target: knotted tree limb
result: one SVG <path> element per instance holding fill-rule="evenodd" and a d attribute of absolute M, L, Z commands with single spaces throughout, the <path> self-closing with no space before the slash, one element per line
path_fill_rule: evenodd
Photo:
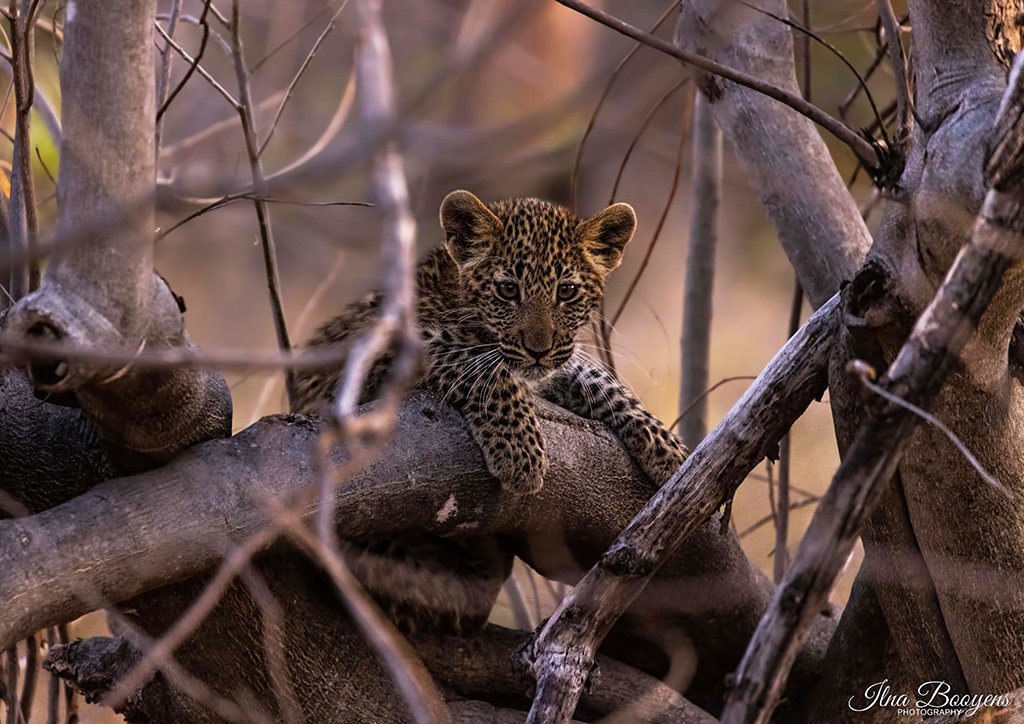
<path fill-rule="evenodd" d="M 732 410 L 694 451 L 668 483 L 660 489 L 559 607 L 524 653 L 525 661 L 537 679 L 537 694 L 528 720 L 531 724 L 568 722 L 592 668 L 596 650 L 617 619 L 685 539 L 731 496 L 743 479 L 765 456 L 813 400 L 820 397 L 826 389 L 827 367 L 838 299 L 833 299 L 819 309 L 769 364 Z"/>
<path fill-rule="evenodd" d="M 880 396 L 872 398 L 865 422 L 819 506 L 793 564 L 751 642 L 722 717 L 723 724 L 768 721 L 807 623 L 822 607 L 863 526 L 885 488 L 920 418 L 907 408 Z M 1024 186 L 1020 172 L 1023 161 L 1019 139 L 1024 137 L 1023 84 L 1024 55 L 1018 55 L 999 113 L 984 178 L 989 188 L 981 213 L 974 226 L 971 244 L 961 250 L 938 292 L 919 320 L 879 385 L 890 394 L 926 410 L 932 403 L 1009 271 L 1018 264 L 1024 251 Z"/>
<path fill-rule="evenodd" d="M 42 287 L 10 310 L 5 334 L 16 339 L 58 340 L 95 349 L 129 351 L 190 345 L 181 317 L 180 301 L 153 271 L 153 247 L 155 171 L 154 150 L 153 0 L 134 0 L 122 3 L 85 3 L 66 22 L 61 64 L 62 111 L 61 168 L 57 185 L 59 234 L 67 235 L 80 228 L 104 229 L 58 254 L 49 265 Z M 222 377 L 209 371 L 180 369 L 155 373 L 119 363 L 70 361 L 57 358 L 30 363 L 29 372 L 36 389 L 52 394 L 67 393 L 101 426 L 103 439 L 120 453 L 123 466 L 136 469 L 162 462 L 187 445 L 230 432 L 230 399 Z"/>

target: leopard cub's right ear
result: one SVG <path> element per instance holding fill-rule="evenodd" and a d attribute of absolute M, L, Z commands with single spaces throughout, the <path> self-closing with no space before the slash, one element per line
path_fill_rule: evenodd
<path fill-rule="evenodd" d="M 440 210 L 440 221 L 445 233 L 445 242 L 448 253 L 457 264 L 463 265 L 486 254 L 502 232 L 502 225 L 497 216 L 488 209 L 484 203 L 469 191 L 457 190 L 448 194 L 442 202 Z"/>

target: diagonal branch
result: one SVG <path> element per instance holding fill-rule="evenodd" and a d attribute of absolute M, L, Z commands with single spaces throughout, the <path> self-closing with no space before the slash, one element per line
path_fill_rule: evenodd
<path fill-rule="evenodd" d="M 629 62 L 645 44 L 639 40 L 620 61 L 612 72 L 590 117 L 576 149 L 570 181 L 570 209 L 578 211 L 577 206 L 578 176 L 584 147 L 593 129 L 599 114 L 615 82 L 625 67 Z M 681 0 L 674 0 L 656 21 L 649 32 L 655 32 L 672 12 L 678 8 Z"/>
<path fill-rule="evenodd" d="M 198 54 L 197 58 L 193 58 L 175 41 L 168 34 L 158 23 L 155 23 L 155 28 L 171 49 L 175 50 L 186 62 L 190 64 L 190 70 L 194 68 L 221 96 L 225 98 L 231 106 L 237 110 L 239 103 L 213 76 L 200 65 Z M 178 91 L 177 87 L 175 92 L 164 105 L 164 110 Z"/>
<path fill-rule="evenodd" d="M 337 18 L 347 4 L 346 0 L 331 18 L 324 30 L 317 39 L 289 85 L 276 111 L 270 126 L 258 150 L 258 155 L 262 156 L 274 133 L 281 117 L 288 102 L 291 98 L 298 84 L 308 69 L 322 44 L 335 27 Z"/>
<path fill-rule="evenodd" d="M 162 97 L 158 96 L 158 108 L 156 118 L 156 122 L 158 130 L 157 143 L 158 153 L 160 148 L 159 137 L 162 127 L 161 122 L 166 111 L 197 70 L 204 54 L 211 31 L 207 19 L 212 0 L 205 0 L 203 10 L 196 22 L 203 27 L 203 33 L 199 48 L 194 59 L 190 61 L 189 68 L 171 93 L 167 94 L 166 85 L 170 79 L 169 73 L 171 43 L 176 15 L 172 13 L 166 34 L 168 40 L 167 55 L 164 60 L 165 65 L 162 75 L 163 80 L 160 88 Z M 181 49 L 175 48 L 183 57 L 188 58 Z M 164 34 L 161 27 L 161 34 Z"/>
<path fill-rule="evenodd" d="M 569 720 L 592 668 L 595 654 L 611 627 L 670 556 L 721 504 L 730 499 L 735 489 L 813 400 L 824 393 L 838 301 L 835 297 L 809 319 L 803 328 L 773 359 L 732 410 L 640 512 L 541 629 L 525 653 L 526 662 L 537 678 L 537 694 L 528 720 L 529 724 L 561 724 Z"/>

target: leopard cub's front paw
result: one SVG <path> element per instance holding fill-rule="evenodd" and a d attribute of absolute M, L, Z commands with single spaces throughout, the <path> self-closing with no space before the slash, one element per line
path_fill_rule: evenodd
<path fill-rule="evenodd" d="M 532 449 L 514 446 L 506 446 L 502 448 L 489 450 L 486 456 L 489 471 L 499 480 L 504 490 L 511 490 L 521 494 L 532 495 L 541 490 L 548 465 L 546 455 L 542 448 Z"/>

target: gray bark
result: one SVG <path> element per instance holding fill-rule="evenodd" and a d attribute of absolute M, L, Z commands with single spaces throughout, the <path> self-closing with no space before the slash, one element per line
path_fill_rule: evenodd
<path fill-rule="evenodd" d="M 267 419 L 230 439 L 199 444 L 162 468 L 129 478 L 111 481 L 67 503 L 34 516 L 0 523 L 0 607 L 7 613 L 0 622 L 1 642 L 20 639 L 24 633 L 206 570 L 267 521 L 255 497 L 280 494 L 318 480 L 308 463 L 308 453 L 320 426 L 295 415 Z M 604 428 L 548 407 L 541 428 L 550 444 L 551 466 L 544 491 L 529 505 L 500 496 L 497 484 L 487 477 L 478 451 L 457 415 L 427 398 L 417 398 L 404 408 L 393 443 L 383 457 L 337 493 L 338 534 L 352 536 L 416 529 L 457 537 L 506 532 L 516 543 L 516 553 L 546 576 L 571 582 L 592 565 L 653 491 Z M 720 536 L 717 523 L 702 526 L 665 566 L 624 618 L 623 652 L 638 650 L 645 621 L 656 626 L 655 646 L 678 635 L 691 642 L 699 665 L 690 693 L 710 705 L 722 697 L 725 676 L 735 664 L 770 595 L 771 584 L 750 566 L 733 535 Z M 827 621 L 820 637 L 801 659 L 802 672 L 794 686 L 805 687 L 813 680 L 827 637 Z M 206 672 L 216 681 L 226 667 L 208 650 Z M 223 634 L 235 620 L 215 612 L 209 625 Z M 289 577 L 298 568 L 293 561 L 274 575 Z M 151 600 L 166 600 L 170 594 L 156 591 Z M 318 668 L 311 664 L 297 672 L 309 675 Z M 252 629 L 241 616 L 240 631 Z M 455 508 L 448 518 L 437 514 Z M 408 470 L 422 471 L 411 479 Z"/>
<path fill-rule="evenodd" d="M 780 240 L 814 309 L 818 307 L 838 291 L 841 282 L 853 278 L 872 241 L 853 199 L 848 192 L 815 125 L 806 118 L 762 94 L 708 74 L 697 73 L 697 81 L 727 139 L 778 232 Z M 676 44 L 799 95 L 793 60 L 793 44 L 790 29 L 775 20 L 732 1 L 696 0 L 684 3 L 676 31 Z M 780 0 L 757 3 L 777 15 L 788 15 L 787 5 Z"/>
<path fill-rule="evenodd" d="M 972 692 L 1003 692 L 1024 684 L 1020 635 L 1024 597 L 1020 584 L 1024 550 L 1019 507 L 988 486 L 946 437 L 929 425 L 915 432 L 899 467 L 895 492 L 884 499 L 865 535 L 866 572 L 876 580 L 876 589 L 892 635 L 915 682 L 942 676 Z M 1002 43 L 1020 41 L 993 35 L 991 21 L 1021 3 L 970 1 L 943 3 L 911 2 L 917 113 L 924 123 L 915 128 L 898 197 L 888 205 L 868 266 L 846 293 L 847 318 L 856 321 L 845 356 L 871 349 L 878 367 L 892 360 L 914 318 L 921 312 L 970 232 L 985 190 L 984 161 L 994 118 L 1006 81 Z M 1020 458 L 1022 405 L 1019 370 L 1006 351 L 1022 303 L 1019 271 L 1010 273 L 949 378 L 932 410 L 1003 484 L 1019 494 L 1024 467 Z"/>
<path fill-rule="evenodd" d="M 886 212 L 869 265 L 843 296 L 850 336 L 836 347 L 830 396 L 838 429 L 858 424 L 861 391 L 843 392 L 842 372 L 850 357 L 866 357 L 881 369 L 893 357 L 969 234 L 984 192 L 983 155 L 1005 79 L 1008 48 L 1020 48 L 1019 2 L 921 2 L 910 2 L 917 111 L 924 124 L 913 130 L 905 172 Z M 914 434 L 896 478 L 897 492 L 884 498 L 867 530 L 865 574 L 869 583 L 855 589 L 850 611 L 863 610 L 856 597 L 876 593 L 895 649 L 901 651 L 915 683 L 941 675 L 974 691 L 1007 690 L 1021 685 L 1018 582 L 1022 547 L 1019 514 L 988 487 L 942 434 L 927 426 Z M 1020 481 L 1019 371 L 1007 362 L 1008 342 L 1021 305 L 1018 280 L 1011 274 L 936 402 L 935 412 L 1001 481 Z M 820 248 L 844 243 L 842 233 L 797 237 L 809 223 L 793 211 L 818 195 L 817 180 L 804 187 L 802 169 L 813 167 L 817 138 L 809 145 L 778 119 L 789 113 L 777 108 L 756 113 L 758 98 L 734 99 L 747 91 L 713 79 L 724 92 L 715 113 L 741 160 L 747 158 L 751 178 L 803 282 L 802 263 L 823 253 Z M 754 62 L 788 80 L 788 40 L 772 21 L 726 2 L 685 5 L 678 40 L 733 64 Z M 841 663 L 857 661 L 861 641 L 849 635 L 836 642 L 826 677 L 834 682 L 849 676 L 852 690 L 863 673 Z M 815 212 L 813 224 L 842 224 L 852 213 L 850 198 L 833 185 L 834 199 Z M 890 656 L 874 659 L 877 680 L 897 671 Z M 776 200 L 796 187 L 798 198 L 781 210 Z M 829 265 L 818 258 L 814 267 L 823 274 Z M 762 156 L 773 171 L 760 168 Z M 787 245 L 787 232 L 799 247 Z"/>
<path fill-rule="evenodd" d="M 100 230 L 62 251 L 50 264 L 42 287 L 10 310 L 5 333 L 16 339 L 44 339 L 103 349 L 135 350 L 190 345 L 176 297 L 153 271 L 154 188 L 155 184 L 154 152 L 153 0 L 134 0 L 122 3 L 79 3 L 65 27 L 61 67 L 62 105 L 61 169 L 57 185 L 58 233 L 70 235 L 81 228 Z M 147 371 L 111 363 L 52 360 L 32 362 L 27 368 L 37 390 L 49 393 L 74 393 L 86 414 L 100 426 L 102 436 L 126 470 L 161 463 L 189 444 L 230 433 L 230 398 L 224 381 L 217 373 L 197 370 Z"/>
<path fill-rule="evenodd" d="M 682 365 L 680 399 L 680 414 L 693 404 L 679 423 L 679 432 L 687 448 L 694 449 L 707 433 L 707 392 L 708 387 L 713 290 L 722 168 L 722 136 L 711 113 L 707 99 L 699 93 L 695 99 L 693 145 L 693 192 L 689 244 L 687 254 L 681 349 Z"/>

